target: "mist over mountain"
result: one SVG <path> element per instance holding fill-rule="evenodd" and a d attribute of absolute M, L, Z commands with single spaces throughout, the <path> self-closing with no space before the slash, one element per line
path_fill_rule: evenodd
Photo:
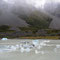
<path fill-rule="evenodd" d="M 55 1 L 47 3 L 46 3 L 44 7 L 44 10 L 50 14 L 50 16 L 51 14 L 53 19 L 49 27 L 53 29 L 55 29 L 60 30 L 60 2 L 53 2 Z"/>
<path fill-rule="evenodd" d="M 31 1 L 27 0 L 21 1 L 23 0 L 9 0 L 11 1 L 5 0 L 0 0 L 0 25 L 8 25 L 14 27 L 31 27 L 29 26 L 33 27 L 42 28 L 44 29 L 45 28 L 60 29 L 60 23 L 59 25 L 60 20 L 59 16 L 60 18 L 60 12 L 59 14 L 60 10 L 59 6 L 60 8 L 60 3 L 55 1 L 56 0 L 50 0 L 52 1 L 48 0 L 50 1 L 45 0 L 45 3 L 44 0 L 43 1 L 43 4 L 41 1 L 43 0 L 40 1 L 39 0 L 37 1 L 37 0 L 36 1 L 32 0 Z M 39 4 L 37 4 L 38 2 L 39 1 L 40 3 L 40 7 Z M 39 8 L 36 7 L 39 6 Z"/>

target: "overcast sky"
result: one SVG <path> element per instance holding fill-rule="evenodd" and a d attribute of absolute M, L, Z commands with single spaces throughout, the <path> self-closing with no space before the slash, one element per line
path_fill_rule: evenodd
<path fill-rule="evenodd" d="M 15 4 L 16 2 L 21 3 L 19 2 L 24 3 L 31 4 L 37 7 L 42 7 L 42 9 L 44 5 L 47 1 L 47 3 L 50 2 L 60 2 L 60 0 L 2 0 L 5 2 L 9 4 Z"/>
<path fill-rule="evenodd" d="M 18 7 L 19 8 L 20 6 L 26 6 L 29 7 L 30 5 L 36 7 L 36 8 L 41 8 L 41 9 L 44 9 L 46 7 L 46 5 L 49 7 L 48 5 L 49 5 L 49 3 L 53 3 L 55 5 L 51 6 L 50 8 L 52 7 L 53 8 L 53 7 L 56 8 L 57 5 L 56 5 L 56 3 L 60 3 L 60 0 L 0 0 L 0 10 L 2 8 L 3 10 L 7 10 L 7 11 L 12 10 L 13 8 Z M 10 9 L 8 10 L 8 9 Z M 54 3 L 55 3 L 55 4 Z M 28 4 L 28 5 L 27 4 Z M 52 4 L 51 5 L 52 5 Z M 26 8 L 25 9 L 26 9 Z"/>

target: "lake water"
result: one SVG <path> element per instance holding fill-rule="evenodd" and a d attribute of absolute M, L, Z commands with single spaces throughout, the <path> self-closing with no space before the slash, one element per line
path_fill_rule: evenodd
<path fill-rule="evenodd" d="M 34 39 L 9 39 L 5 41 L 0 40 L 0 60 L 60 60 L 60 40 L 52 40 L 42 39 L 38 39 L 32 40 Z"/>

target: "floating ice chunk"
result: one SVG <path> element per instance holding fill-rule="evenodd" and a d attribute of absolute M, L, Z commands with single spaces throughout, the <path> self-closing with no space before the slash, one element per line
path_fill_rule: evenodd
<path fill-rule="evenodd" d="M 44 51 L 41 51 L 35 50 L 36 55 L 37 54 L 42 53 L 40 54 L 44 54 Z"/>
<path fill-rule="evenodd" d="M 42 46 L 46 46 L 46 43 L 42 42 L 39 44 Z"/>
<path fill-rule="evenodd" d="M 16 48 L 19 48 L 19 45 L 17 43 Z"/>
<path fill-rule="evenodd" d="M 34 46 L 33 45 L 29 45 L 29 48 L 33 48 Z"/>
<path fill-rule="evenodd" d="M 15 46 L 11 46 L 11 50 L 14 51 L 16 51 L 16 47 Z"/>
<path fill-rule="evenodd" d="M 20 50 L 22 52 L 22 54 L 25 50 L 22 46 Z"/>
<path fill-rule="evenodd" d="M 56 52 L 57 54 L 58 50 L 59 48 L 60 50 L 60 45 L 59 44 L 55 46 L 57 47 L 55 49 L 54 47 L 54 52 Z"/>
<path fill-rule="evenodd" d="M 50 41 L 51 40 L 46 40 L 43 42 L 45 42 L 49 43 Z"/>
<path fill-rule="evenodd" d="M 42 48 L 43 47 L 39 45 L 37 48 L 38 49 Z"/>
<path fill-rule="evenodd" d="M 24 49 L 25 48 L 29 47 L 29 45 L 23 45 Z"/>
<path fill-rule="evenodd" d="M 4 41 L 9 39 L 5 38 L 2 38 L 3 39 L 0 39 Z"/>
<path fill-rule="evenodd" d="M 0 52 L 11 52 L 13 49 L 12 50 L 11 46 L 1 46 L 0 48 Z"/>
<path fill-rule="evenodd" d="M 20 44 L 20 50 L 22 53 L 25 52 L 30 52 L 31 51 L 30 47 L 31 46 L 26 44 L 24 45 Z"/>
<path fill-rule="evenodd" d="M 25 50 L 26 52 L 30 52 L 32 50 L 30 48 L 26 48 Z"/>
<path fill-rule="evenodd" d="M 22 44 L 21 43 L 19 47 L 22 48 Z"/>
<path fill-rule="evenodd" d="M 41 51 L 35 50 L 36 55 L 37 54 L 42 53 L 40 54 L 44 54 L 44 51 Z"/>
<path fill-rule="evenodd" d="M 35 50 L 35 53 L 37 54 L 41 53 L 37 50 Z"/>
<path fill-rule="evenodd" d="M 60 48 L 60 45 L 56 45 L 56 48 Z"/>
<path fill-rule="evenodd" d="M 0 49 L 0 53 L 3 52 L 9 52 L 9 50 L 7 49 Z"/>
<path fill-rule="evenodd" d="M 57 52 L 57 48 L 54 48 L 54 52 Z"/>
<path fill-rule="evenodd" d="M 36 47 L 39 43 L 39 40 L 33 40 L 32 42 Z"/>

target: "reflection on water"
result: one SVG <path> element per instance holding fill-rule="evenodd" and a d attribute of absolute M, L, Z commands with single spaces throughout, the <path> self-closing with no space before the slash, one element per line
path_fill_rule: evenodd
<path fill-rule="evenodd" d="M 3 52 L 3 53 L 6 52 L 19 51 L 22 53 L 24 52 L 28 53 L 27 52 L 31 53 L 29 52 L 34 51 L 36 55 L 37 54 L 40 54 L 38 53 L 43 54 L 45 54 L 50 52 L 53 53 L 53 52 L 56 53 L 60 53 L 60 43 L 59 45 L 60 41 L 58 39 L 58 43 L 56 40 L 33 40 L 29 41 L 31 40 L 26 41 L 22 40 L 24 41 L 19 41 L 19 43 L 18 45 L 15 41 L 15 45 L 12 41 L 12 44 L 11 42 L 8 44 L 9 41 L 6 41 L 7 43 L 6 44 L 4 43 L 5 41 L 1 42 L 4 44 L 1 44 L 0 42 L 0 53 Z"/>

